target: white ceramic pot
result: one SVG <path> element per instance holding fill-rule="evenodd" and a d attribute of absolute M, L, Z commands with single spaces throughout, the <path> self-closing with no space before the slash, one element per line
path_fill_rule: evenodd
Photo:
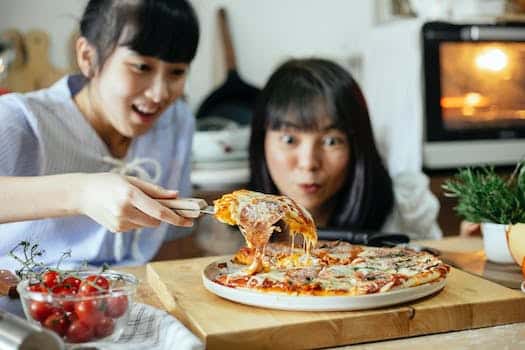
<path fill-rule="evenodd" d="M 515 263 L 509 251 L 507 243 L 506 234 L 507 225 L 502 224 L 486 223 L 481 223 L 481 230 L 483 237 L 484 248 L 487 259 L 492 262 L 499 263 Z"/>

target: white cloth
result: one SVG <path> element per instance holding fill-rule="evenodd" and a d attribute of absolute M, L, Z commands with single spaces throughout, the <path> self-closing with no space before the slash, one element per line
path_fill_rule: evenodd
<path fill-rule="evenodd" d="M 410 19 L 410 20 L 398 21 L 379 26 L 371 31 L 365 56 L 363 89 L 369 104 L 370 116 L 377 145 L 393 182 L 394 200 L 394 209 L 381 230 L 388 232 L 405 232 L 413 239 L 438 239 L 442 237 L 442 233 L 437 223 L 437 218 L 439 211 L 439 202 L 430 190 L 428 178 L 421 172 L 423 156 L 423 128 L 424 122 L 421 41 L 421 27 L 424 21 L 420 19 Z M 387 69 L 385 63 L 385 59 L 389 62 Z"/>
<path fill-rule="evenodd" d="M 133 307 L 126 327 L 123 332 L 117 340 L 109 342 L 109 341 L 79 344 L 70 348 L 70 349 L 91 347 L 102 350 L 126 350 L 130 349 L 165 350 L 197 350 L 204 349 L 203 342 L 192 333 L 178 320 L 164 311 L 155 308 L 144 304 L 136 303 Z"/>
<path fill-rule="evenodd" d="M 367 100 L 376 143 L 390 174 L 394 176 L 402 172 L 409 172 L 420 171 L 422 166 L 423 128 L 424 117 L 423 108 L 423 96 L 421 40 L 421 27 L 423 23 L 421 19 L 409 19 L 385 24 L 372 29 L 368 39 L 369 44 L 365 51 L 363 89 Z"/>
<path fill-rule="evenodd" d="M 442 238 L 442 232 L 437 223 L 437 218 L 440 207 L 439 202 L 429 188 L 429 180 L 422 172 L 404 172 L 392 177 L 394 197 L 394 207 L 392 212 L 383 226 L 382 231 L 387 232 L 401 232 L 407 234 L 412 240 L 434 239 L 438 239 Z"/>

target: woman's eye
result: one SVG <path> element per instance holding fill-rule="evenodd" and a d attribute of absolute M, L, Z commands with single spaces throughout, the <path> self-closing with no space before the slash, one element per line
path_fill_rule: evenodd
<path fill-rule="evenodd" d="M 172 70 L 172 75 L 178 77 L 184 76 L 186 74 L 186 70 L 184 69 L 176 69 Z"/>
<path fill-rule="evenodd" d="M 145 72 L 150 70 L 150 69 L 149 65 L 143 63 L 133 64 L 134 69 L 140 72 Z"/>
<path fill-rule="evenodd" d="M 295 142 L 295 138 L 291 135 L 282 135 L 280 138 L 281 142 L 285 143 L 286 144 L 293 144 Z"/>
<path fill-rule="evenodd" d="M 343 141 L 341 138 L 337 137 L 327 137 L 323 138 L 323 145 L 328 146 L 335 146 L 340 145 L 344 142 Z"/>

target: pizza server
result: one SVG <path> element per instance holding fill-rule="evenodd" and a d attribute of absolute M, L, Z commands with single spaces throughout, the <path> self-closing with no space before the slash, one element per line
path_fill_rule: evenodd
<path fill-rule="evenodd" d="M 178 214 L 185 217 L 190 218 L 197 218 L 204 214 L 215 215 L 215 211 L 214 206 L 209 206 L 204 199 L 196 198 L 182 198 L 178 199 L 166 199 L 158 200 L 158 202 L 174 210 Z"/>

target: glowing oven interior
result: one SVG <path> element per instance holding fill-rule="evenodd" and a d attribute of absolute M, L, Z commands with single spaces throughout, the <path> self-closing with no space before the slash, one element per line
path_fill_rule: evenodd
<path fill-rule="evenodd" d="M 449 130 L 506 128 L 525 127 L 525 43 L 497 42 L 493 43 L 487 42 L 480 43 L 470 42 L 446 42 L 441 44 L 439 49 L 440 61 L 441 98 L 440 102 L 444 128 Z"/>

